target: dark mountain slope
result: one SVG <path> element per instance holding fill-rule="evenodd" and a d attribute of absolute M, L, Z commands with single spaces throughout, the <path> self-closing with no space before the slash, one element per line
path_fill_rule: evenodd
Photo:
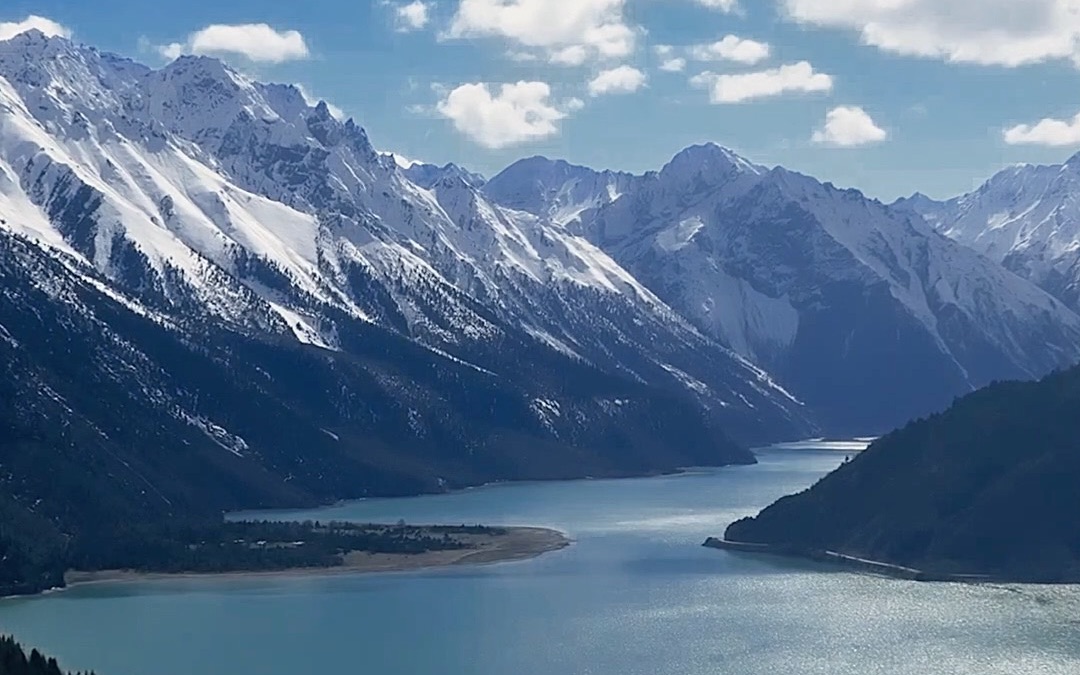
<path fill-rule="evenodd" d="M 800 553 L 827 550 L 930 571 L 935 574 L 979 574 L 1010 579 L 1045 581 L 1080 580 L 1080 414 L 1080 369 L 1073 369 L 1034 383 L 998 383 L 958 401 L 949 411 L 914 423 L 879 440 L 864 453 L 805 492 L 779 500 L 755 518 L 736 522 L 727 529 L 727 540 L 769 544 Z"/>
<path fill-rule="evenodd" d="M 570 363 L 566 379 L 522 372 L 523 385 L 443 356 L 377 327 L 354 328 L 350 353 L 331 352 L 285 340 L 254 339 L 212 322 L 191 322 L 123 304 L 97 289 L 94 273 L 19 238 L 0 233 L 0 513 L 0 548 L 8 554 L 0 568 L 0 591 L 32 591 L 58 583 L 68 555 L 102 544 L 128 523 L 218 519 L 222 510 L 308 504 L 373 495 L 396 495 L 440 490 L 504 479 L 542 479 L 649 472 L 693 464 L 753 461 L 683 399 Z"/>

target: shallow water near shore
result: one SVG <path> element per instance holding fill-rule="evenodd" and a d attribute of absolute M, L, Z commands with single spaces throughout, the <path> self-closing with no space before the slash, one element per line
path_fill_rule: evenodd
<path fill-rule="evenodd" d="M 68 668 L 96 669 L 99 675 L 215 675 L 337 672 L 382 675 L 671 675 L 786 673 L 837 674 L 1073 674 L 1080 671 L 1080 587 L 977 586 L 915 583 L 849 573 L 808 563 L 703 549 L 702 540 L 783 495 L 805 488 L 845 459 L 842 452 L 802 447 L 762 451 L 759 466 L 701 470 L 650 479 L 497 485 L 450 495 L 356 502 L 316 511 L 258 514 L 262 516 L 386 522 L 529 525 L 559 528 L 576 540 L 574 546 L 530 561 L 393 574 L 211 579 L 176 579 L 98 584 L 44 596 L 0 602 L 0 629 L 60 657 Z"/>

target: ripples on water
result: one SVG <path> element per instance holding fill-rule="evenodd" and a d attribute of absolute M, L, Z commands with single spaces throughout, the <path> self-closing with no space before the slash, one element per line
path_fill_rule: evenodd
<path fill-rule="evenodd" d="M 536 524 L 562 528 L 578 539 L 575 547 L 532 561 L 476 568 L 371 576 L 233 580 L 184 580 L 85 587 L 37 599 L 9 601 L 0 606 L 0 628 L 59 655 L 73 668 L 96 668 L 100 675 L 296 675 L 322 671 L 379 675 L 754 675 L 758 674 L 959 675 L 1080 674 L 1080 589 L 1073 587 L 987 587 L 922 584 L 850 574 L 802 562 L 749 557 L 700 548 L 701 540 L 785 494 L 805 488 L 843 460 L 847 446 L 819 452 L 804 446 L 763 452 L 761 464 L 651 479 L 493 486 L 454 495 L 359 502 L 314 512 L 278 514 L 298 518 L 347 518 L 361 521 Z"/>

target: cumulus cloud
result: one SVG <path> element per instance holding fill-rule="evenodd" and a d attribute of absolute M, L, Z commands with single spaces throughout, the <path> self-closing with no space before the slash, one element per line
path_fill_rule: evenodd
<path fill-rule="evenodd" d="M 589 94 L 594 97 L 603 95 L 632 93 L 642 88 L 646 82 L 646 76 L 642 71 L 626 65 L 602 71 L 588 83 Z"/>
<path fill-rule="evenodd" d="M 797 63 L 755 72 L 734 74 L 718 74 L 707 71 L 691 78 L 691 85 L 708 90 L 713 104 L 730 104 L 777 96 L 791 92 L 803 93 L 832 91 L 833 80 L 830 75 L 815 71 L 810 63 L 803 61 Z"/>
<path fill-rule="evenodd" d="M 552 64 L 571 66 L 578 66 L 583 64 L 589 59 L 589 52 L 587 48 L 582 45 L 572 45 L 554 51 L 550 53 L 549 60 Z"/>
<path fill-rule="evenodd" d="M 276 63 L 307 58 L 310 54 L 304 38 L 298 31 L 292 30 L 279 31 L 264 23 L 256 24 L 214 24 L 192 33 L 184 43 L 173 43 L 157 47 L 157 51 L 166 58 L 173 59 L 183 54 L 214 55 L 235 55 L 257 62 Z"/>
<path fill-rule="evenodd" d="M 1080 113 L 1071 119 L 1065 120 L 1046 118 L 1032 125 L 1028 124 L 1017 125 L 1004 131 L 1004 139 L 1007 144 L 1014 145 L 1040 145 L 1054 147 L 1058 147 L 1080 145 Z"/>
<path fill-rule="evenodd" d="M 872 118 L 863 108 L 855 106 L 840 106 L 828 111 L 824 125 L 821 129 L 814 132 L 811 140 L 815 143 L 844 148 L 852 148 L 881 142 L 887 139 L 888 133 L 877 125 Z"/>
<path fill-rule="evenodd" d="M 653 50 L 660 62 L 659 69 L 666 72 L 682 72 L 686 67 L 687 63 L 686 59 L 676 55 L 676 48 L 670 45 L 655 45 Z"/>
<path fill-rule="evenodd" d="M 893 53 L 958 62 L 988 65 L 1016 66 L 1063 58 L 1076 59 L 1080 45 L 1080 5 L 1074 0 L 781 0 L 789 18 L 800 23 L 856 30 L 864 43 Z"/>
<path fill-rule="evenodd" d="M 628 24 L 625 15 L 626 0 L 461 0 L 445 36 L 454 39 L 489 37 L 506 39 L 520 47 L 538 49 L 548 53 L 550 62 L 563 65 L 578 65 L 588 58 L 612 59 L 626 57 L 635 50 L 637 29 Z"/>
<path fill-rule="evenodd" d="M 771 52 L 771 48 L 769 44 L 739 37 L 734 35 L 727 35 L 722 40 L 709 44 L 696 45 L 689 48 L 689 52 L 692 58 L 701 61 L 716 61 L 727 60 L 749 65 L 754 65 L 768 58 Z"/>
<path fill-rule="evenodd" d="M 175 60 L 184 54 L 188 49 L 184 44 L 178 43 L 169 43 L 169 44 L 157 46 L 153 48 L 164 58 L 170 60 Z"/>
<path fill-rule="evenodd" d="M 410 32 L 424 29 L 430 23 L 430 5 L 420 0 L 416 0 L 407 4 L 394 6 L 394 13 L 397 26 L 397 30 L 401 32 Z"/>
<path fill-rule="evenodd" d="M 36 15 L 28 15 L 24 20 L 15 22 L 0 22 L 0 41 L 8 40 L 22 33 L 35 29 L 40 31 L 47 36 L 54 37 L 58 36 L 67 38 L 71 38 L 71 30 L 64 26 L 48 18 Z"/>
<path fill-rule="evenodd" d="M 659 66 L 660 70 L 667 72 L 680 72 L 684 71 L 687 65 L 686 59 L 679 57 L 665 60 Z"/>
<path fill-rule="evenodd" d="M 550 137 L 559 133 L 559 122 L 567 117 L 569 112 L 579 109 L 583 103 L 575 98 L 560 106 L 551 99 L 551 88 L 546 82 L 521 81 L 516 83 L 499 85 L 497 90 L 484 83 L 467 83 L 447 92 L 437 105 L 436 110 L 442 116 L 452 121 L 457 130 L 482 146 L 491 149 L 498 149 Z"/>

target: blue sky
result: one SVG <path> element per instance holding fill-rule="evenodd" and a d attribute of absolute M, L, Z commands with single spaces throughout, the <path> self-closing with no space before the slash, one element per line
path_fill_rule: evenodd
<path fill-rule="evenodd" d="M 684 145 L 715 141 L 763 164 L 781 164 L 886 200 L 918 190 L 939 198 L 967 191 L 1005 165 L 1020 162 L 1058 162 L 1080 149 L 1080 71 L 1076 65 L 1080 24 L 1073 0 L 442 0 L 426 4 L 404 0 L 312 0 L 268 3 L 263 0 L 189 0 L 157 4 L 136 0 L 4 0 L 0 22 L 23 22 L 30 14 L 54 21 L 77 40 L 157 65 L 167 62 L 162 53 L 202 52 L 218 55 L 257 79 L 299 83 L 365 125 L 377 147 L 431 163 L 453 161 L 489 175 L 521 156 L 544 154 L 596 167 L 640 171 L 659 168 Z M 228 29 L 266 23 L 269 33 Z"/>

